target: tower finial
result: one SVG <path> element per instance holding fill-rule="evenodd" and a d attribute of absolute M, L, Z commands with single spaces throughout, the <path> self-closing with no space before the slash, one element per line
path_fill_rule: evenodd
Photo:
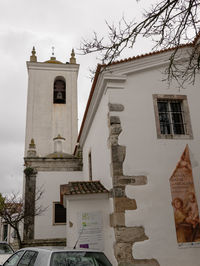
<path fill-rule="evenodd" d="M 76 61 L 74 49 L 72 49 L 70 61 L 71 64 L 76 64 Z"/>
<path fill-rule="evenodd" d="M 50 59 L 51 60 L 56 60 L 55 53 L 55 48 L 56 47 L 52 46 L 52 55 Z"/>
<path fill-rule="evenodd" d="M 27 152 L 27 156 L 30 157 L 36 157 L 36 146 L 33 138 L 32 137 L 30 144 L 29 143 L 29 148 Z"/>
<path fill-rule="evenodd" d="M 54 52 L 55 48 L 56 47 L 52 46 L 52 56 L 54 56 Z"/>
<path fill-rule="evenodd" d="M 30 144 L 29 143 L 29 148 L 31 148 L 35 149 L 35 143 L 33 138 L 32 137 Z"/>
<path fill-rule="evenodd" d="M 37 62 L 37 56 L 35 55 L 36 53 L 35 48 L 33 45 L 32 54 L 30 57 L 30 61 L 33 62 Z"/>

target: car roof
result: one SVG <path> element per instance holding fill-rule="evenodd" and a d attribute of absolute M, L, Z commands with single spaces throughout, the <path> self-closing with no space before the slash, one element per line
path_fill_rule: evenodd
<path fill-rule="evenodd" d="M 84 249 L 76 249 L 65 247 L 60 247 L 46 246 L 43 246 L 39 247 L 27 247 L 20 250 L 32 250 L 40 252 L 38 251 L 57 252 L 67 252 L 65 251 L 72 252 L 102 252 L 98 250 Z"/>

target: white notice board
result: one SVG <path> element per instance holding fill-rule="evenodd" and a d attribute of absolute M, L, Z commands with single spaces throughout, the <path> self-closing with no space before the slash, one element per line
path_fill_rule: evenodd
<path fill-rule="evenodd" d="M 104 249 L 103 240 L 103 224 L 102 213 L 100 212 L 81 212 L 83 213 L 78 213 L 78 240 L 77 247 L 84 248 L 88 248 L 98 250 L 102 250 Z"/>

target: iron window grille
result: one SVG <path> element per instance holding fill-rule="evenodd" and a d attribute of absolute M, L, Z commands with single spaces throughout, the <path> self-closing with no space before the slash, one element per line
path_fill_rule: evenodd
<path fill-rule="evenodd" d="M 175 135 L 186 135 L 187 133 L 187 129 L 186 124 L 184 118 L 184 111 L 182 105 L 182 101 L 180 100 L 176 100 L 158 99 L 157 102 L 159 118 L 160 126 L 160 133 L 164 135 L 170 135 L 168 134 Z"/>

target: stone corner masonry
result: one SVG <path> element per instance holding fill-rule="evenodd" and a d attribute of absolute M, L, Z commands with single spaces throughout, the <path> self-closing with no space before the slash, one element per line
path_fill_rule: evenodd
<path fill-rule="evenodd" d="M 109 135 L 108 144 L 110 148 L 111 154 L 111 173 L 113 184 L 113 188 L 111 192 L 112 198 L 113 196 L 114 212 L 110 216 L 110 224 L 114 229 L 115 236 L 114 253 L 118 263 L 118 265 L 123 266 L 141 265 L 156 266 L 160 264 L 154 259 L 134 259 L 132 254 L 133 244 L 136 242 L 147 240 L 148 238 L 145 233 L 145 229 L 141 226 L 127 227 L 125 224 L 125 210 L 137 210 L 137 204 L 135 199 L 131 199 L 126 196 L 125 189 L 127 185 L 134 185 L 134 186 L 147 184 L 147 176 L 125 176 L 123 173 L 123 163 L 125 158 L 126 152 L 126 147 L 118 144 L 118 137 L 122 131 L 121 122 L 119 116 L 115 116 L 108 114 Z M 113 113 L 114 112 L 122 112 L 124 109 L 123 105 L 115 103 L 109 103 L 109 111 Z"/>

